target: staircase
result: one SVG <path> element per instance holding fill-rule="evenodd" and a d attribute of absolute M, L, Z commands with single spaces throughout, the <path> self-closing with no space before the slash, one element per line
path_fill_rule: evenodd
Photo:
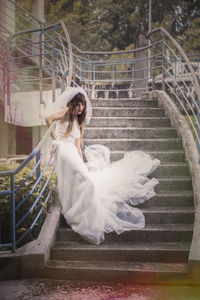
<path fill-rule="evenodd" d="M 99 100 L 92 100 L 93 116 L 90 125 L 85 132 L 85 145 L 98 143 L 109 147 L 111 151 L 111 160 L 114 161 L 122 158 L 124 152 L 131 150 L 142 150 L 161 160 L 161 165 L 151 176 L 155 177 L 160 181 L 156 188 L 156 196 L 138 206 L 144 213 L 146 220 L 146 227 L 141 230 L 136 230 L 118 235 L 114 233 L 107 234 L 104 242 L 98 246 L 89 244 L 68 227 L 62 216 L 57 234 L 57 238 L 50 252 L 50 258 L 45 267 L 45 276 L 52 278 L 100 281 L 119 280 L 132 280 L 139 283 L 149 283 L 162 282 L 183 277 L 187 272 L 187 261 L 192 237 L 194 217 L 192 183 L 181 142 L 175 129 L 171 127 L 170 119 L 166 117 L 163 108 L 159 107 L 156 99 L 145 100 L 141 99 Z"/>

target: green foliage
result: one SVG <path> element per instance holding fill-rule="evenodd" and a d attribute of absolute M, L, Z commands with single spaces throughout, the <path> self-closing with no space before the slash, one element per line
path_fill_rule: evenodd
<path fill-rule="evenodd" d="M 99 51 L 103 51 L 116 49 L 123 50 L 130 45 L 135 43 L 137 32 L 140 27 L 144 27 L 144 32 L 148 33 L 149 9 L 149 0 L 122 0 L 124 1 L 111 0 L 45 0 L 45 19 L 48 24 L 52 24 L 57 22 L 61 19 L 63 19 L 68 28 L 72 42 L 83 50 Z M 198 19 L 200 15 L 200 1 L 194 0 L 189 1 L 187 0 L 152 0 L 152 28 L 163 26 L 182 44 L 188 53 L 199 51 L 199 24 Z M 32 2 L 28 0 L 16 0 L 16 3 L 31 12 L 32 10 Z"/>
<path fill-rule="evenodd" d="M 16 232 L 17 238 L 19 238 L 31 225 L 40 209 L 40 208 L 44 208 L 41 216 L 31 232 L 24 238 L 22 243 L 19 246 L 32 240 L 36 238 L 39 233 L 40 226 L 43 222 L 45 218 L 48 208 L 52 200 L 50 196 L 47 206 L 44 202 L 50 190 L 55 189 L 56 179 L 56 172 L 54 172 L 47 186 L 35 207 L 31 211 L 30 213 L 20 225 Z M 1 225 L 2 243 L 10 242 L 11 238 L 11 195 L 5 196 L 0 196 L 0 213 Z M 16 212 L 16 223 L 23 217 L 32 206 L 38 196 L 40 195 L 42 187 L 43 187 L 49 175 L 50 171 L 46 171 L 40 182 L 34 190 L 32 194 L 27 199 Z M 36 174 L 33 174 L 22 186 L 15 194 L 15 207 L 26 197 L 33 187 L 36 181 Z M 22 169 L 19 173 L 15 175 L 15 189 L 22 184 L 22 183 L 30 173 L 33 166 L 30 164 Z M 7 177 L 0 177 L 0 190 L 10 190 L 11 181 L 9 176 Z M 11 169 L 8 163 L 0 164 L 0 170 L 5 171 Z M 15 164 L 14 168 L 18 166 Z"/>
<path fill-rule="evenodd" d="M 186 53 L 200 53 L 200 17 L 193 19 L 191 26 L 188 27 L 185 31 L 183 35 L 183 46 Z"/>
<path fill-rule="evenodd" d="M 99 51 L 103 50 L 124 49 L 135 42 L 138 28 L 142 26 L 145 32 L 148 33 L 148 26 L 149 0 L 126 0 L 122 1 L 112 0 L 86 0 L 82 1 L 78 0 L 45 0 L 45 16 L 47 23 L 51 24 L 63 19 L 67 26 L 71 37 L 72 42 L 83 50 L 94 50 Z M 172 34 L 180 38 L 179 41 L 182 42 L 182 35 L 191 25 L 193 20 L 200 15 L 200 2 L 195 0 L 188 1 L 184 0 L 152 0 L 152 27 L 163 26 Z"/>

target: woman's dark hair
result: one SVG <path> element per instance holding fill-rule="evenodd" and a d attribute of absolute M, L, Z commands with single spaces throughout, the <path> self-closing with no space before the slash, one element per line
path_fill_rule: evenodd
<path fill-rule="evenodd" d="M 84 95 L 80 93 L 79 93 L 75 95 L 75 96 L 71 101 L 67 103 L 68 110 L 60 121 L 62 123 L 68 121 L 69 123 L 65 136 L 65 137 L 69 135 L 71 133 L 73 125 L 73 123 L 76 117 L 77 117 L 80 128 L 82 135 L 85 127 L 86 115 L 86 101 Z M 78 103 L 82 103 L 84 106 L 83 112 L 79 115 L 76 116 L 76 106 L 80 104 Z"/>

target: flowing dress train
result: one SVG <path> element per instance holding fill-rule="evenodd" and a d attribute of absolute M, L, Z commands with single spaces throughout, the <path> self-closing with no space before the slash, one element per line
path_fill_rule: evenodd
<path fill-rule="evenodd" d="M 154 188 L 158 182 L 156 178 L 149 179 L 146 177 L 159 166 L 160 161 L 152 158 L 149 154 L 141 151 L 132 151 L 126 152 L 123 158 L 110 164 L 110 151 L 107 147 L 98 144 L 85 147 L 86 163 L 82 160 L 74 143 L 76 138 L 80 138 L 80 130 L 77 122 L 74 121 L 71 134 L 67 138 L 62 138 L 68 126 L 68 122 L 62 123 L 62 125 L 58 120 L 55 132 L 58 140 L 55 142 L 57 149 L 57 163 L 58 185 L 59 196 L 62 208 L 62 213 L 70 227 L 88 241 L 94 244 L 100 244 L 104 239 L 104 234 L 113 231 L 119 234 L 125 231 L 143 228 L 145 225 L 145 219 L 143 214 L 139 208 L 132 207 L 147 200 L 155 195 Z"/>

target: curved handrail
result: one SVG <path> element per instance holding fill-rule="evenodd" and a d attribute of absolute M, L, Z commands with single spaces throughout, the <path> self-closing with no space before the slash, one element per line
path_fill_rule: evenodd
<path fill-rule="evenodd" d="M 182 48 L 173 37 L 170 33 L 166 31 L 163 27 L 158 27 L 160 28 L 157 28 L 148 33 L 147 37 L 149 37 L 156 33 L 157 32 L 163 32 L 169 39 L 171 41 L 181 54 L 185 60 L 188 65 L 188 67 L 192 75 L 192 77 L 194 81 L 196 88 L 198 97 L 200 100 L 200 87 L 196 77 L 195 73 L 189 60 L 187 56 Z"/>
<path fill-rule="evenodd" d="M 43 197 L 44 190 L 48 187 L 47 186 L 55 168 L 55 162 L 52 163 L 52 159 L 54 156 L 55 151 L 51 151 L 48 158 L 48 153 L 52 144 L 52 140 L 46 145 L 47 140 L 49 139 L 52 132 L 55 126 L 56 122 L 54 121 L 48 129 L 45 134 L 41 140 L 28 157 L 16 168 L 12 170 L 0 172 L 0 177 L 10 177 L 11 184 L 10 189 L 0 191 L 0 196 L 4 197 L 10 195 L 10 199 L 11 207 L 10 211 L 11 219 L 11 233 L 12 240 L 8 243 L 2 243 L 0 240 L 0 248 L 10 247 L 14 253 L 16 246 L 33 228 L 40 216 L 44 207 L 48 201 L 52 190 L 48 190 L 48 194 L 45 200 Z M 36 181 L 33 186 L 31 190 L 21 199 L 17 205 L 15 200 L 17 192 L 26 184 L 27 180 L 33 176 L 33 172 L 36 173 Z M 16 186 L 15 181 L 15 177 L 33 158 L 36 158 L 36 163 L 34 167 L 20 185 Z M 31 195 L 33 195 L 34 191 L 37 192 L 37 197 L 30 207 L 26 207 L 26 211 L 21 214 L 19 220 L 17 221 L 15 216 L 18 209 L 28 200 Z M 34 208 L 36 211 L 36 216 L 32 217 L 33 220 L 28 220 L 32 222 L 31 226 L 27 225 L 28 226 L 21 236 L 20 234 L 16 239 L 16 231 L 18 228 L 28 216 L 32 214 Z M 40 165 L 42 161 L 46 156 L 46 160 L 44 163 L 42 172 L 41 173 Z M 51 170 L 46 180 L 44 172 L 47 171 L 47 168 Z M 43 178 L 45 182 L 41 188 L 38 186 Z M 44 153 L 40 154 L 40 152 L 45 145 Z M 43 203 L 39 202 L 41 199 Z"/>
<path fill-rule="evenodd" d="M 71 41 L 70 36 L 68 32 L 67 28 L 64 22 L 63 21 L 62 19 L 61 21 L 61 25 L 65 34 L 67 40 L 69 51 L 69 73 L 67 82 L 67 86 L 70 86 L 71 84 L 72 79 L 73 65 L 73 54 Z"/>
<path fill-rule="evenodd" d="M 147 50 L 149 47 L 148 45 L 146 46 L 135 49 L 124 50 L 114 51 L 86 51 L 82 50 L 73 44 L 72 44 L 75 49 L 82 54 L 93 55 L 97 55 L 101 54 L 103 55 L 110 54 L 114 55 L 115 54 L 122 54 L 133 53 L 139 51 Z"/>
<path fill-rule="evenodd" d="M 34 44 L 37 49 L 37 54 L 28 54 L 24 53 L 24 56 L 27 57 L 35 63 L 37 64 L 38 68 L 39 75 L 36 80 L 36 84 L 38 84 L 40 89 L 40 103 L 43 104 L 42 95 L 42 85 L 45 85 L 42 74 L 44 69 L 44 73 L 49 75 L 50 71 L 45 65 L 51 65 L 51 63 L 53 67 L 52 76 L 52 91 L 53 89 L 52 97 L 53 103 L 55 100 L 55 95 L 56 83 L 54 82 L 60 83 L 60 87 L 62 92 L 62 81 L 66 81 L 66 85 L 70 86 L 72 81 L 73 65 L 73 55 L 72 46 L 69 34 L 67 28 L 62 20 L 57 23 L 39 28 L 33 28 L 26 30 L 20 31 L 9 35 L 7 41 L 8 49 L 12 49 L 10 46 L 13 39 L 24 35 L 37 33 L 41 35 L 38 42 L 32 42 L 24 43 L 19 45 L 15 45 L 16 48 L 23 51 L 23 44 L 28 46 L 28 51 L 32 52 L 32 44 Z M 51 57 L 47 57 L 48 53 L 44 51 L 44 46 L 50 46 L 52 53 Z M 57 31 L 57 29 L 60 25 L 64 33 L 61 36 Z M 50 42 L 42 38 L 44 34 L 50 37 Z M 48 32 L 50 29 L 53 33 L 51 36 Z M 31 82 L 33 85 L 33 80 L 29 80 L 26 82 Z M 47 62 L 45 64 L 41 61 Z M 8 95 L 8 99 L 11 97 Z M 46 77 L 46 79 L 51 79 L 49 78 Z M 48 60 L 49 58 L 52 62 Z M 63 57 L 65 58 L 63 61 Z"/>
<path fill-rule="evenodd" d="M 21 171 L 23 168 L 25 166 L 32 160 L 45 143 L 46 139 L 50 136 L 55 126 L 55 120 L 48 129 L 41 140 L 29 155 L 20 165 L 16 168 L 12 170 L 6 171 L 0 171 L 0 177 L 5 176 L 14 175 Z"/>

